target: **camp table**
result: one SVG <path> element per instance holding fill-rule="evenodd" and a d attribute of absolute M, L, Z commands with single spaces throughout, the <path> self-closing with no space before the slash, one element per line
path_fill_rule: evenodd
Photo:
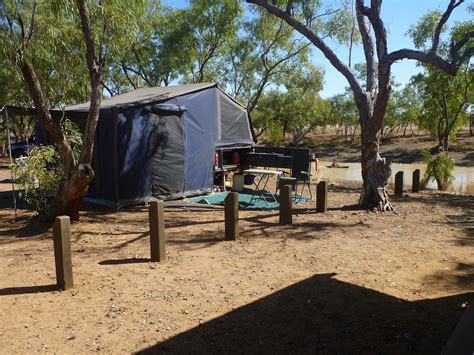
<path fill-rule="evenodd" d="M 269 193 L 273 202 L 271 203 L 279 203 L 276 199 L 274 194 L 270 190 L 266 190 L 269 181 L 272 176 L 276 176 L 279 177 L 283 173 L 282 171 L 261 169 L 248 169 L 243 171 L 244 174 L 251 174 L 257 176 L 254 183 L 255 187 L 256 195 L 253 195 L 249 203 L 250 205 L 257 194 L 259 199 L 263 198 L 267 205 L 269 204 L 265 197 L 265 192 Z"/>

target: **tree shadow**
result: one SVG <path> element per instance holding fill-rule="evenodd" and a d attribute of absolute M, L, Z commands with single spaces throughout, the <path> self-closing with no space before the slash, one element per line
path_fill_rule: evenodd
<path fill-rule="evenodd" d="M 396 148 L 385 151 L 384 152 L 383 156 L 386 158 L 401 164 L 409 164 L 417 162 L 421 160 L 421 153 L 422 149 L 418 149 L 408 150 L 404 148 Z M 437 152 L 437 147 L 434 147 L 429 150 Z"/>
<path fill-rule="evenodd" d="M 412 203 L 416 202 L 426 204 L 428 208 L 435 204 L 439 206 L 446 207 L 446 209 L 460 209 L 462 213 L 447 213 L 438 223 L 443 224 L 447 224 L 461 228 L 466 233 L 457 233 L 453 238 L 452 243 L 462 247 L 474 247 L 474 196 L 460 195 L 445 193 L 431 193 L 428 195 L 408 195 L 404 197 L 404 203 Z M 474 263 L 468 263 L 456 262 L 455 266 L 451 268 L 442 270 L 432 275 L 425 277 L 425 283 L 445 287 L 462 289 L 467 286 L 474 287 Z"/>
<path fill-rule="evenodd" d="M 21 220 L 16 222 L 23 222 L 23 220 L 27 223 L 15 228 L 6 229 L 1 231 L 1 237 L 9 237 L 24 238 L 41 236 L 50 230 L 53 225 L 49 222 L 44 222 L 40 221 L 38 217 L 26 217 Z M 10 243 L 13 241 L 4 242 L 0 237 L 0 244 Z"/>
<path fill-rule="evenodd" d="M 437 204 L 449 208 L 462 209 L 462 214 L 454 214 L 450 213 L 446 215 L 447 222 L 446 220 L 440 221 L 440 223 L 447 223 L 458 226 L 464 229 L 465 235 L 456 237 L 456 244 L 463 246 L 474 246 L 474 196 L 470 195 L 460 195 L 445 193 L 434 193 L 427 195 L 408 195 L 404 196 L 404 202 L 410 203 L 411 202 L 417 202 L 429 205 Z"/>
<path fill-rule="evenodd" d="M 471 153 L 467 153 L 461 160 L 456 161 L 456 165 L 468 167 L 474 167 L 474 152 L 469 152 Z"/>
<path fill-rule="evenodd" d="M 468 263 L 457 262 L 455 267 L 450 269 L 441 270 L 434 275 L 430 275 L 424 278 L 424 283 L 434 285 L 446 287 L 451 287 L 464 288 L 469 287 L 474 289 L 474 263 Z"/>
<path fill-rule="evenodd" d="M 428 299 L 410 302 L 373 290 L 337 280 L 334 274 L 319 274 L 304 280 L 230 312 L 146 349 L 141 350 L 137 354 L 174 353 L 204 353 L 249 354 L 272 353 L 278 354 L 311 353 L 439 353 L 449 338 L 464 310 L 460 305 L 472 299 L 474 293 L 467 293 L 434 299 Z"/>

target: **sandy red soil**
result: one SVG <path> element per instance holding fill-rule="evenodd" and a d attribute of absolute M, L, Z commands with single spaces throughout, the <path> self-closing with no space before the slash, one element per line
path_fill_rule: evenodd
<path fill-rule="evenodd" d="M 67 291 L 54 290 L 55 276 L 51 227 L 31 219 L 32 211 L 21 210 L 15 222 L 6 198 L 2 200 L 0 212 L 0 348 L 3 353 L 49 352 L 56 353 L 83 353 L 94 351 L 109 353 L 127 353 L 145 350 L 163 353 L 402 353 L 439 353 L 463 312 L 474 297 L 474 197 L 434 193 L 408 194 L 392 201 L 398 213 L 377 214 L 356 209 L 357 190 L 340 186 L 330 186 L 328 213 L 315 214 L 313 202 L 295 206 L 294 225 L 279 226 L 277 211 L 240 211 L 241 238 L 237 241 L 224 241 L 224 217 L 222 208 L 166 207 L 167 261 L 159 263 L 149 262 L 148 214 L 145 206 L 119 211 L 89 209 L 83 212 L 81 220 L 71 226 L 72 251 L 75 288 Z M 0 184 L 3 191 L 8 190 L 8 184 Z"/>

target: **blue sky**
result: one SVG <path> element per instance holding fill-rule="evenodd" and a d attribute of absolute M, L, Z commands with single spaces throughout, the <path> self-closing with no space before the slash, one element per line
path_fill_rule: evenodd
<path fill-rule="evenodd" d="M 383 3 L 382 14 L 382 18 L 388 31 L 388 41 L 389 51 L 393 51 L 401 48 L 413 48 L 411 40 L 405 34 L 411 25 L 415 24 L 422 15 L 431 10 L 439 10 L 444 11 L 448 3 L 448 0 L 385 0 Z M 325 84 L 322 93 L 322 97 L 327 97 L 343 92 L 347 84 L 345 78 L 334 69 L 317 49 L 313 53 L 314 62 L 325 69 Z M 392 73 L 397 83 L 406 84 L 411 77 L 419 71 L 414 61 L 405 60 L 394 64 L 392 67 Z M 473 16 L 467 12 L 468 5 L 474 2 L 467 0 L 464 4 L 455 9 L 448 24 L 458 21 L 467 20 Z M 185 7 L 189 5 L 189 0 L 162 0 L 163 4 L 180 8 Z M 335 50 L 346 63 L 349 54 L 346 47 L 340 47 Z M 354 53 L 354 63 L 362 61 L 363 56 L 360 47 Z M 325 3 L 332 4 L 337 3 L 337 1 L 324 1 Z M 244 6 L 252 6 L 247 4 Z"/>

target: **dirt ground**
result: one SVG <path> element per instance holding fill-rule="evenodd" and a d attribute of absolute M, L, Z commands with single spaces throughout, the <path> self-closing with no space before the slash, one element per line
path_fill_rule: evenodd
<path fill-rule="evenodd" d="M 240 211 L 241 238 L 237 241 L 224 241 L 224 213 L 221 207 L 166 207 L 167 261 L 158 263 L 149 262 L 148 208 L 142 206 L 117 212 L 90 208 L 82 212 L 81 222 L 71 225 L 72 253 L 75 288 L 67 291 L 55 291 L 55 275 L 51 227 L 30 218 L 32 211 L 21 210 L 16 221 L 12 220 L 6 170 L 0 170 L 0 246 L 0 347 L 2 353 L 28 353 L 32 352 L 75 353 L 99 352 L 112 353 L 151 352 L 168 353 L 439 353 L 474 295 L 474 197 L 426 192 L 392 199 L 398 213 L 377 214 L 355 209 L 359 190 L 332 184 L 328 198 L 329 211 L 321 215 L 314 212 L 314 202 L 295 205 L 293 226 L 278 226 L 278 211 Z"/>

